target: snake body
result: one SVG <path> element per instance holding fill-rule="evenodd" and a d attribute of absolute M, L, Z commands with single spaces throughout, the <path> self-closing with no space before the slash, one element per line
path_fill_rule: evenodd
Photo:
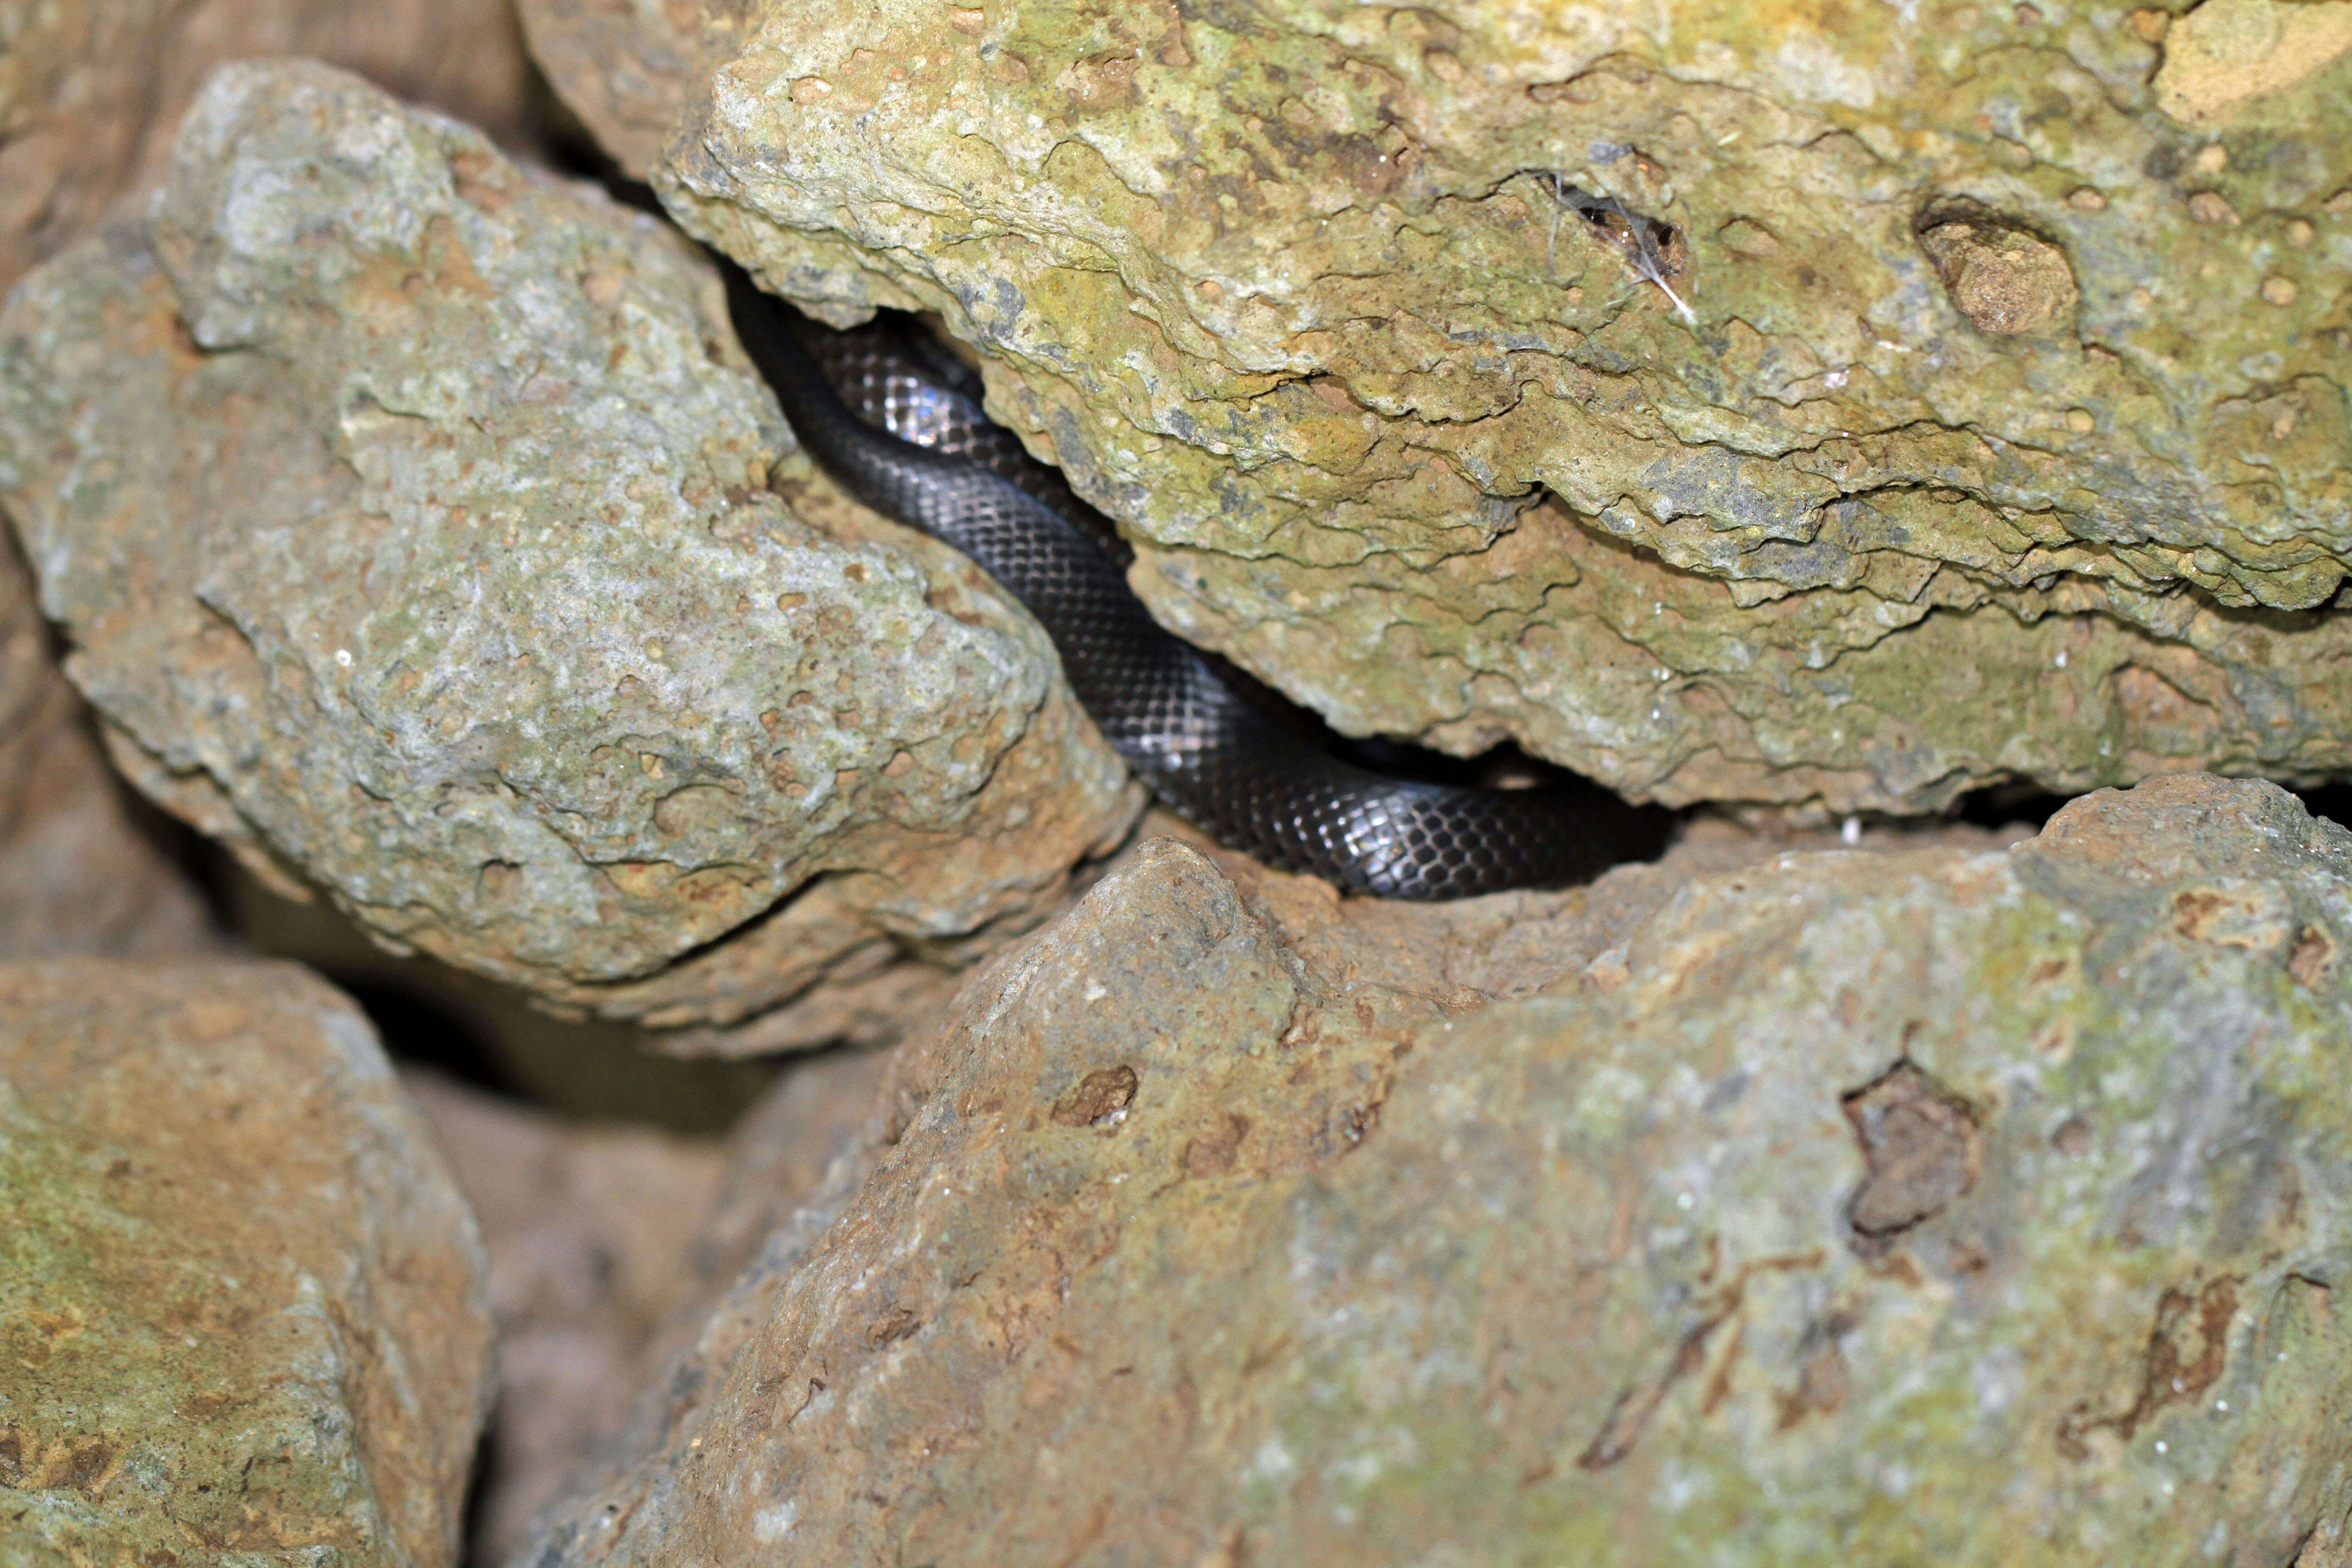
<path fill-rule="evenodd" d="M 1115 531 L 982 413 L 971 374 L 887 317 L 845 333 L 807 324 L 731 265 L 726 268 L 731 314 L 741 342 L 772 387 L 803 447 L 844 488 L 868 506 L 964 553 L 1025 606 L 1057 647 L 1067 682 L 1106 740 L 1166 802 L 1224 844 L 1286 869 L 1316 873 L 1351 891 L 1400 899 L 1437 900 L 1581 880 L 1615 863 L 1656 853 L 1666 818 L 1578 779 L 1533 789 L 1486 789 L 1385 776 L 1343 760 L 1276 722 L 1238 694 L 1202 654 L 1156 623 L 1129 586 Z"/>

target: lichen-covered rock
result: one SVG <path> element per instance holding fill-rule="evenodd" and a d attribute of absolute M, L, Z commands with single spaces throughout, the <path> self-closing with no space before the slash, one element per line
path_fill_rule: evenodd
<path fill-rule="evenodd" d="M 50 658 L 48 629 L 35 605 L 31 584 L 6 538 L 0 535 L 0 960 L 71 953 L 156 954 L 201 952 L 215 943 L 202 900 L 164 855 L 130 821 L 119 786 L 85 727 L 86 713 Z"/>
<path fill-rule="evenodd" d="M 0 293 L 29 267 L 82 236 L 121 194 L 161 178 L 182 111 L 216 65 L 238 58 L 308 55 L 354 69 L 397 92 L 460 117 L 509 142 L 525 140 L 532 112 L 531 71 L 512 9 L 499 0 L 74 0 L 69 4 L 0 0 Z"/>
<path fill-rule="evenodd" d="M 1428 910 L 1353 904 L 1155 841 L 1069 916 L 976 977 L 912 1083 L 908 1113 L 830 1230 L 738 1293 L 760 1306 L 726 1355 L 670 1384 L 640 1464 L 573 1508 L 534 1561 L 550 1563 L 1425 1564 L 2282 1564 L 2352 1508 L 2352 1332 L 2342 1300 L 2352 1254 L 2352 1115 L 2340 1089 L 2352 1062 L 2352 837 L 2272 786 L 2187 774 L 2075 802 L 2021 845 L 1784 854 L 1692 879 L 1668 865 L 1617 871 L 1589 891 Z"/>
<path fill-rule="evenodd" d="M 666 11 L 633 8 L 637 35 L 595 70 L 533 32 L 559 88 L 633 151 L 645 145 L 649 87 L 620 124 L 613 77 L 649 55 L 709 63 L 672 73 L 672 139 L 650 173 L 680 221 L 836 318 L 880 305 L 927 308 L 987 356 L 993 407 L 1138 539 L 1139 589 L 1162 616 L 1358 731 L 1381 731 L 1467 751 L 1505 737 L 1642 795 L 1918 810 L 2004 775 L 2070 792 L 2191 766 L 2307 774 L 2352 769 L 2352 697 L 2326 673 L 2352 647 L 2336 596 L 2352 554 L 2352 64 L 2342 5 L 2209 0 L 2166 37 L 2167 14 L 1953 1 L 1808 19 L 1732 8 L 1352 7 L 1291 0 L 1238 9 L 1039 0 L 988 7 L 800 0 L 717 7 L 662 46 Z M 1972 672 L 2032 706 L 1988 722 Z"/>
<path fill-rule="evenodd" d="M 835 513 L 730 335 L 715 275 L 662 225 L 509 163 L 477 133 L 320 66 L 289 63 L 225 68 L 189 115 L 173 172 L 144 223 L 114 227 L 28 277 L 0 320 L 0 502 L 16 521 L 47 610 L 76 646 L 68 670 L 107 719 L 117 761 L 147 793 L 247 857 L 318 882 L 383 936 L 572 1005 L 659 1025 L 730 1024 L 795 997 L 831 973 L 863 985 L 910 946 L 941 952 L 1051 907 L 1072 864 L 1123 830 L 1134 808 L 1123 770 L 1068 697 L 1042 632 L 965 563 L 874 520 L 868 538 L 819 532 L 770 488 L 796 486 Z"/>
<path fill-rule="evenodd" d="M 306 1563 L 442 1568 L 455 1561 L 468 1462 L 491 1387 L 483 1261 L 472 1218 L 364 1020 L 346 998 L 291 964 L 71 960 L 0 963 L 0 1562 L 19 1568 L 89 1563 Z"/>

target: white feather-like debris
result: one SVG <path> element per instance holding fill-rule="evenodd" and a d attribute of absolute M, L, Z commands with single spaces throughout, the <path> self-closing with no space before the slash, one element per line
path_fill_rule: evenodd
<path fill-rule="evenodd" d="M 1615 195 L 1605 192 L 1596 195 L 1577 186 L 1564 184 L 1555 172 L 1552 181 L 1556 203 L 1577 211 L 1605 240 L 1617 249 L 1638 277 L 1660 289 L 1686 324 L 1697 325 L 1696 314 L 1669 280 L 1651 221 L 1633 213 Z"/>

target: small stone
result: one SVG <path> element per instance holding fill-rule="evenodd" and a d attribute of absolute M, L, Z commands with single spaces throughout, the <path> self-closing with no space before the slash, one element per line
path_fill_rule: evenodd
<path fill-rule="evenodd" d="M 2071 327 L 2079 294 L 2064 252 L 2026 231 L 1986 219 L 1944 223 L 1921 236 L 1919 244 L 1935 264 L 1958 310 L 1982 331 L 1998 335 L 2048 335 Z"/>
<path fill-rule="evenodd" d="M 2194 222 L 2210 225 L 2236 225 L 2241 221 L 2233 206 L 2216 191 L 2200 191 L 2191 195 L 2188 201 L 2189 215 Z"/>
<path fill-rule="evenodd" d="M 2292 279 L 2279 276 L 2272 276 L 2263 281 L 2259 289 L 2262 298 L 2273 306 L 2285 307 L 2293 305 L 2299 295 L 2298 286 Z"/>
<path fill-rule="evenodd" d="M 2104 195 L 2095 189 L 2088 187 L 2079 187 L 2069 195 L 2067 201 L 2070 206 L 2079 211 L 2095 212 L 2104 210 L 2108 204 Z"/>
<path fill-rule="evenodd" d="M 2095 430 L 2097 422 L 2095 416 L 2086 409 L 2075 408 L 2068 411 L 2065 416 L 2065 422 L 2069 429 L 2077 434 L 2088 434 Z"/>
<path fill-rule="evenodd" d="M 2300 218 L 2291 221 L 2287 227 L 2285 235 L 2286 244 L 2296 248 L 2307 248 L 2314 242 L 2315 232 L 2313 224 Z"/>
<path fill-rule="evenodd" d="M 2202 147 L 2191 160 L 2192 167 L 2200 173 L 2209 175 L 2218 174 L 2227 166 L 2229 158 L 2226 147 L 2217 142 Z"/>

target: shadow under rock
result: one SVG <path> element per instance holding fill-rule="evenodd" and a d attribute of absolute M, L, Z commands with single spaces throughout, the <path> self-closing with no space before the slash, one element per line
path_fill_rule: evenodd
<path fill-rule="evenodd" d="M 209 878 L 226 924 L 250 952 L 305 963 L 353 997 L 374 1025 L 388 1054 L 397 1062 L 430 1066 L 455 1079 L 573 1120 L 626 1123 L 688 1136 L 724 1133 L 780 1074 L 776 1061 L 674 1058 L 651 1049 L 646 1032 L 614 1021 L 562 1019 L 540 1011 L 519 990 L 425 957 L 400 958 L 376 946 L 352 920 L 321 898 L 305 906 L 268 889 L 225 853 L 217 853 Z"/>

